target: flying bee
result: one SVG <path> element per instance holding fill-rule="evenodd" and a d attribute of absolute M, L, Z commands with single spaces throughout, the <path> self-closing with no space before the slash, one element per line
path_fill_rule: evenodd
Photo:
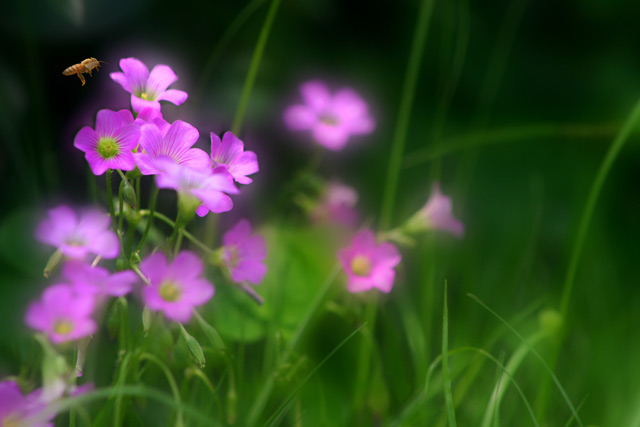
<path fill-rule="evenodd" d="M 62 74 L 69 76 L 75 74 L 77 74 L 83 85 L 85 84 L 85 79 L 82 73 L 88 73 L 91 77 L 91 72 L 94 68 L 99 70 L 100 64 L 101 62 L 104 63 L 104 61 L 100 61 L 93 57 L 83 60 L 81 63 L 73 65 L 64 70 Z"/>

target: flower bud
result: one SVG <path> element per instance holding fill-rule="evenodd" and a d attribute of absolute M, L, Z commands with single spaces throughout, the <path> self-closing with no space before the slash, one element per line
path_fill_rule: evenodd
<path fill-rule="evenodd" d="M 187 332 L 183 325 L 179 323 L 180 330 L 183 337 L 184 338 L 192 358 L 200 368 L 204 367 L 206 362 L 203 351 L 198 341 L 192 336 Z"/>
<path fill-rule="evenodd" d="M 49 278 L 58 268 L 63 257 L 62 251 L 58 248 L 51 256 L 47 262 L 43 273 L 45 278 Z"/>

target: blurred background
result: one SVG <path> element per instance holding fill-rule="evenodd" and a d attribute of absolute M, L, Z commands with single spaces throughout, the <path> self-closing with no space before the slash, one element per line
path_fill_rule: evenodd
<path fill-rule="evenodd" d="M 465 295 L 472 292 L 507 319 L 523 314 L 532 329 L 540 309 L 557 308 L 571 250 L 589 191 L 605 153 L 640 95 L 639 2 L 621 0 L 537 1 L 517 0 L 467 1 L 435 1 L 416 93 L 392 223 L 398 225 L 427 201 L 433 181 L 441 181 L 443 192 L 453 198 L 455 215 L 466 224 L 467 235 L 461 240 L 436 235 L 403 252 L 404 261 L 394 293 L 425 302 L 414 307 L 423 325 L 426 365 L 439 353 L 443 279 L 449 283 L 450 347 L 483 346 L 500 323 Z M 25 359 L 19 343 L 28 333 L 22 322 L 25 306 L 44 286 L 41 270 L 50 252 L 33 241 L 33 228 L 48 208 L 60 202 L 84 205 L 90 198 L 91 180 L 103 187 L 104 179 L 90 176 L 82 153 L 73 147 L 73 136 L 83 126 L 93 126 L 97 110 L 129 108 L 129 96 L 108 75 L 119 70 L 119 58 L 135 56 L 148 65 L 169 64 L 180 78 L 172 87 L 190 93 L 184 106 L 163 103 L 163 113 L 169 122 L 179 118 L 195 125 L 200 131 L 199 147 L 209 149 L 209 133 L 230 129 L 255 45 L 268 8 L 268 1 L 23 0 L 4 3 L 0 21 L 0 175 L 3 185 L 0 207 L 0 376 L 18 374 Z M 286 132 L 282 125 L 282 109 L 299 99 L 298 83 L 317 77 L 327 80 L 333 89 L 352 86 L 368 100 L 378 125 L 375 134 L 351 142 L 343 152 L 325 153 L 320 171 L 326 178 L 338 178 L 357 189 L 362 216 L 375 219 L 378 215 L 409 50 L 419 6 L 419 1 L 283 0 L 271 31 L 241 133 L 246 146 L 257 153 L 262 169 L 237 202 L 238 210 L 220 216 L 223 225 L 245 215 L 262 224 L 282 223 L 289 204 L 278 197 L 297 171 L 309 162 L 313 145 L 303 137 Z M 613 167 L 598 202 L 584 248 L 569 309 L 569 331 L 555 371 L 576 405 L 586 399 L 581 411 L 583 421 L 597 425 L 640 425 L 640 304 L 638 259 L 640 154 L 635 130 Z M 388 392 L 386 413 L 398 413 L 422 382 L 418 371 L 399 367 L 410 353 L 410 333 L 402 330 L 402 307 L 392 294 L 381 300 L 382 319 L 376 329 Z M 323 358 L 336 342 L 331 328 L 348 332 L 348 321 L 327 313 L 315 331 L 319 340 L 305 344 L 310 358 Z M 62 70 L 91 56 L 107 62 L 82 85 L 76 76 L 62 76 Z M 338 394 L 341 375 L 353 368 L 346 356 L 322 369 Z M 543 373 L 533 358 L 522 378 L 534 396 Z M 571 413 L 553 393 L 550 425 L 563 425 Z M 472 400 L 460 403 L 461 420 L 475 426 Z M 336 421 L 348 422 L 337 401 L 324 403 Z M 520 343 L 510 337 L 495 352 L 511 352 Z M 436 284 L 426 298 L 421 288 L 427 278 Z M 486 379 L 490 385 L 496 374 L 490 369 Z M 488 398 L 491 385 L 478 389 Z M 402 349 L 393 354 L 386 346 Z"/>

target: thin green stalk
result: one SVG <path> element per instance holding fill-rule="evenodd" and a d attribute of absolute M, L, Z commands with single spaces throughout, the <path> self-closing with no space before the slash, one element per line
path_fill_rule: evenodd
<path fill-rule="evenodd" d="M 448 361 L 448 317 L 447 294 L 447 284 L 445 280 L 444 294 L 443 315 L 442 344 L 442 361 L 443 383 L 445 399 L 445 403 L 449 426 L 455 427 L 456 425 L 455 410 L 453 401 L 450 371 Z"/>
<path fill-rule="evenodd" d="M 152 227 L 153 220 L 156 215 L 154 215 L 155 211 L 156 202 L 159 191 L 158 187 L 154 186 L 154 188 L 151 195 L 149 211 L 148 212 L 149 217 L 142 236 L 140 240 L 136 249 L 136 253 L 140 252 L 145 242 Z M 139 212 L 142 213 L 142 210 Z"/>
<path fill-rule="evenodd" d="M 354 399 L 353 403 L 356 410 L 361 407 L 366 403 L 366 399 L 367 393 L 370 389 L 369 384 L 371 377 L 370 372 L 371 360 L 371 356 L 374 349 L 373 341 L 375 338 L 375 325 L 376 319 L 378 299 L 374 293 L 367 303 L 364 310 L 363 323 L 368 325 L 369 334 L 362 337 L 360 342 L 355 380 L 356 382 Z"/>
<path fill-rule="evenodd" d="M 179 251 L 181 246 L 184 233 L 184 229 L 182 226 L 178 231 L 178 233 L 175 244 L 173 252 L 174 259 L 177 255 Z"/>
<path fill-rule="evenodd" d="M 315 296 L 303 319 L 298 325 L 281 358 L 281 364 L 287 363 L 289 358 L 307 329 L 311 321 L 321 306 L 332 285 L 341 269 L 340 265 L 336 263 L 334 267 L 330 272 L 321 288 Z M 269 375 L 262 383 L 261 387 L 248 414 L 247 425 L 256 425 L 257 422 L 269 398 L 274 385 L 275 375 Z"/>
<path fill-rule="evenodd" d="M 182 232 L 184 236 L 198 247 L 204 251 L 208 253 L 214 252 L 214 250 L 207 246 L 186 230 L 183 230 Z M 164 222 L 170 226 L 175 228 L 175 222 L 170 219 L 163 214 L 158 212 L 154 212 L 153 214 L 149 211 L 145 210 L 141 210 L 139 214 L 149 216 L 153 215 L 153 217 L 157 218 Z"/>
<path fill-rule="evenodd" d="M 405 75 L 400 106 L 398 113 L 396 126 L 392 141 L 391 154 L 389 161 L 381 209 L 380 228 L 387 229 L 391 222 L 392 211 L 395 204 L 395 199 L 404 149 L 419 72 L 426 42 L 426 38 L 434 3 L 434 0 L 423 0 L 419 12 Z"/>
<path fill-rule="evenodd" d="M 183 426 L 184 424 L 181 395 L 180 395 L 177 384 L 173 375 L 168 367 L 159 359 L 155 355 L 148 353 L 143 353 L 140 357 L 141 361 L 146 359 L 147 360 L 154 363 L 164 374 L 167 380 L 172 391 L 173 396 L 178 405 L 176 410 L 177 414 L 176 426 Z"/>
<path fill-rule="evenodd" d="M 115 210 L 113 201 L 112 182 L 112 170 L 108 169 L 106 172 L 106 182 L 107 196 L 108 200 L 107 201 L 112 222 L 112 226 L 114 227 L 114 230 L 117 230 L 117 222 L 115 214 Z"/>
<path fill-rule="evenodd" d="M 170 237 L 169 242 L 169 248 L 171 248 L 175 247 L 178 236 L 180 233 L 180 229 L 184 228 L 183 227 L 182 222 L 183 222 L 182 217 L 182 210 L 179 208 L 177 213 L 175 222 L 174 223 L 173 231 Z"/>
<path fill-rule="evenodd" d="M 276 13 L 280 4 L 281 0 L 272 0 L 267 16 L 261 30 L 246 79 L 244 85 L 240 101 L 235 114 L 231 130 L 234 134 L 239 135 L 241 130 L 246 110 L 251 93 L 259 68 L 262 57 Z"/>
<path fill-rule="evenodd" d="M 616 159 L 635 128 L 637 127 L 640 121 L 640 98 L 624 123 L 603 159 L 589 193 L 585 208 L 582 214 L 568 267 L 564 282 L 559 311 L 563 323 L 562 332 L 557 343 L 554 347 L 551 360 L 551 366 L 555 369 L 561 346 L 567 331 L 569 305 L 577 271 L 578 266 L 595 207 L 606 179 Z M 547 379 L 542 385 L 539 392 L 540 400 L 539 414 L 542 418 L 546 413 L 547 404 L 550 393 L 550 383 Z"/>
<path fill-rule="evenodd" d="M 129 362 L 131 357 L 131 353 L 126 353 L 120 365 L 119 370 L 118 377 L 115 385 L 117 388 L 121 387 L 125 385 L 129 366 Z M 122 425 L 120 421 L 121 415 L 122 400 L 123 394 L 118 394 L 115 399 L 114 412 L 114 427 L 118 427 Z"/>

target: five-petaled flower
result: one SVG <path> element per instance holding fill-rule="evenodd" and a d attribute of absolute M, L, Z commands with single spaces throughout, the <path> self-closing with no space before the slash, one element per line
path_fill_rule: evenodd
<path fill-rule="evenodd" d="M 158 174 L 160 172 L 153 164 L 153 160 L 163 156 L 171 159 L 179 164 L 190 166 L 196 168 L 208 168 L 210 163 L 208 154 L 199 148 L 191 148 L 196 142 L 199 136 L 197 129 L 191 125 L 181 120 L 177 120 L 166 129 L 162 130 L 155 124 L 147 124 L 143 125 L 139 142 L 142 152 L 134 153 L 133 155 L 141 173 L 144 175 Z"/>
<path fill-rule="evenodd" d="M 348 290 L 353 293 L 365 291 L 375 287 L 387 294 L 392 288 L 395 275 L 394 267 L 401 261 L 401 257 L 396 247 L 388 242 L 377 244 L 375 234 L 370 230 L 365 230 L 355 234 L 350 247 L 341 249 L 337 255 L 348 277 Z"/>
<path fill-rule="evenodd" d="M 452 214 L 452 206 L 451 199 L 441 193 L 439 183 L 433 183 L 431 196 L 425 205 L 409 219 L 404 227 L 404 231 L 408 233 L 413 233 L 435 229 L 447 231 L 458 237 L 464 236 L 464 224 L 460 221 L 454 218 Z"/>
<path fill-rule="evenodd" d="M 164 254 L 157 252 L 144 259 L 140 265 L 141 272 L 148 278 L 150 284 L 142 289 L 142 297 L 145 304 L 151 311 L 162 311 L 167 318 L 180 322 L 186 322 L 190 320 L 194 307 L 205 304 L 214 294 L 214 287 L 209 281 L 201 277 L 204 269 L 202 261 L 196 254 L 188 251 L 181 251 L 169 265 Z"/>
<path fill-rule="evenodd" d="M 77 294 L 69 284 L 57 284 L 46 288 L 40 301 L 32 302 L 28 308 L 25 318 L 25 323 L 33 329 L 46 333 L 53 343 L 58 343 L 76 340 L 90 335 L 96 331 L 97 325 L 91 317 L 95 304 L 94 296 Z"/>
<path fill-rule="evenodd" d="M 108 169 L 133 170 L 135 166 L 132 150 L 137 146 L 140 133 L 139 125 L 135 124 L 131 112 L 127 110 L 114 111 L 103 109 L 97 113 L 95 130 L 90 127 L 83 127 L 76 135 L 74 139 L 74 146 L 84 152 L 92 172 L 96 175 L 101 175 Z"/>
<path fill-rule="evenodd" d="M 123 72 L 115 72 L 110 74 L 110 77 L 124 88 L 127 92 L 131 93 L 131 101 L 132 107 L 135 112 L 140 112 L 146 107 L 151 107 L 158 110 L 161 108 L 159 101 L 168 101 L 176 105 L 181 105 L 187 98 L 187 93 L 183 91 L 167 88 L 178 79 L 172 69 L 166 65 L 157 65 L 152 69 L 150 74 L 146 65 L 136 58 L 124 58 L 120 60 L 120 66 Z"/>
<path fill-rule="evenodd" d="M 191 205 L 199 216 L 205 216 L 210 211 L 216 213 L 226 212 L 232 209 L 234 203 L 226 193 L 236 195 L 239 191 L 233 182 L 232 176 L 223 168 L 215 168 L 197 169 L 184 165 L 180 165 L 165 157 L 160 157 L 152 163 L 160 172 L 156 177 L 156 183 L 159 188 L 170 188 L 176 190 L 184 205 Z"/>
<path fill-rule="evenodd" d="M 117 236 L 113 231 L 109 230 L 110 219 L 108 215 L 97 210 L 87 210 L 81 213 L 79 217 L 74 210 L 65 205 L 61 205 L 48 211 L 48 217 L 39 224 L 36 230 L 36 238 L 40 241 L 58 248 L 64 255 L 73 258 L 83 258 L 89 254 L 95 254 L 105 258 L 115 258 L 119 253 L 120 248 Z"/>
<path fill-rule="evenodd" d="M 251 236 L 251 226 L 248 220 L 240 220 L 236 225 L 224 234 L 223 239 L 223 248 L 222 257 L 228 269 L 230 270 L 232 279 L 236 282 L 248 281 L 254 284 L 259 284 L 262 280 L 267 270 L 267 268 L 263 262 L 266 256 L 266 247 L 264 238 L 259 235 L 255 235 Z"/>
<path fill-rule="evenodd" d="M 366 102 L 353 90 L 349 88 L 344 88 L 332 95 L 325 83 L 316 80 L 303 83 L 300 88 L 304 103 L 291 106 L 284 111 L 284 123 L 292 130 L 310 130 L 315 141 L 326 148 L 334 151 L 341 150 L 345 145 L 351 135 L 359 135 L 371 133 L 375 127 L 375 122 L 369 114 Z"/>
<path fill-rule="evenodd" d="M 310 212 L 311 219 L 316 222 L 328 222 L 347 226 L 351 226 L 355 225 L 358 219 L 358 212 L 354 207 L 358 199 L 358 195 L 355 189 L 339 182 L 333 181 L 328 184 L 324 189 L 320 199 Z"/>
<path fill-rule="evenodd" d="M 98 266 L 93 267 L 83 262 L 76 260 L 66 262 L 62 269 L 62 275 L 67 279 L 74 289 L 77 294 L 86 294 L 96 296 L 113 296 L 118 297 L 123 296 L 131 292 L 133 286 L 138 280 L 136 274 L 131 270 L 116 272 L 112 274 L 107 270 Z"/>
<path fill-rule="evenodd" d="M 225 167 L 233 177 L 235 181 L 241 184 L 250 184 L 253 180 L 246 176 L 258 172 L 259 168 L 256 154 L 251 151 L 244 151 L 244 143 L 231 132 L 226 132 L 221 139 L 215 133 L 211 132 L 211 164 L 213 168 L 220 167 Z"/>

